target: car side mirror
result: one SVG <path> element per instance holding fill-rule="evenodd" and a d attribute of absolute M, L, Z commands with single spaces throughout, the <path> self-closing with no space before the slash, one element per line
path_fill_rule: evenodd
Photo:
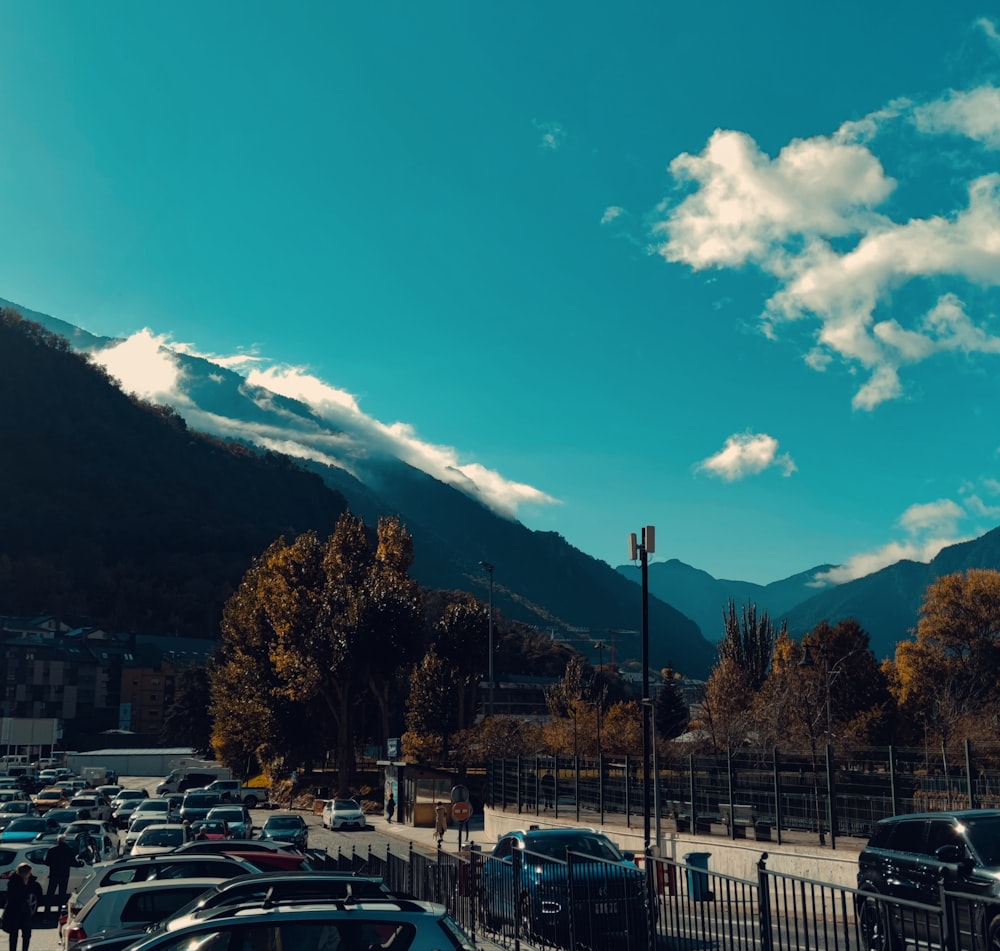
<path fill-rule="evenodd" d="M 959 864 L 965 862 L 966 858 L 964 846 L 956 844 L 949 844 L 938 847 L 935 851 L 935 856 L 938 861 L 951 864 Z"/>
<path fill-rule="evenodd" d="M 635 853 L 631 851 L 625 851 L 622 853 L 625 860 L 630 862 L 634 862 L 635 858 Z"/>

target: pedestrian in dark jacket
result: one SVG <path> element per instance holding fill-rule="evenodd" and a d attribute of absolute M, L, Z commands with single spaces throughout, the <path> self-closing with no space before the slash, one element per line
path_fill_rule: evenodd
<path fill-rule="evenodd" d="M 392 821 L 395 810 L 396 803 L 392 793 L 390 792 L 389 796 L 386 802 L 385 809 L 387 816 L 387 822 L 391 823 Z"/>
<path fill-rule="evenodd" d="M 29 863 L 23 862 L 16 868 L 16 873 L 9 878 L 6 895 L 6 901 L 0 925 L 9 935 L 9 951 L 17 951 L 17 943 L 18 933 L 22 936 L 22 951 L 28 951 L 31 935 L 34 906 L 41 900 L 41 889 Z"/>
<path fill-rule="evenodd" d="M 48 850 L 44 861 L 49 870 L 47 890 L 44 901 L 44 909 L 47 914 L 52 907 L 58 913 L 62 906 L 68 900 L 68 882 L 71 868 L 82 865 L 75 850 L 67 843 L 64 835 L 60 835 L 56 844 Z"/>

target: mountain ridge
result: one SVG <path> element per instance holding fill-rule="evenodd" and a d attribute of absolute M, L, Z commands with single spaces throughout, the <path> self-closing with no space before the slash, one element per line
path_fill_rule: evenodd
<path fill-rule="evenodd" d="M 284 458 L 280 465 L 324 486 L 326 492 L 366 518 L 372 528 L 381 515 L 399 515 L 413 535 L 415 556 L 412 574 L 425 587 L 468 590 L 485 601 L 488 581 L 482 562 L 494 564 L 494 599 L 497 610 L 509 617 L 559 634 L 586 629 L 595 631 L 594 639 L 573 644 L 595 660 L 599 651 L 593 644 L 605 629 L 636 625 L 642 607 L 634 587 L 610 566 L 574 548 L 555 532 L 533 532 L 514 519 L 500 517 L 478 500 L 386 453 L 366 455 L 355 471 L 307 459 L 278 457 L 257 444 L 247 457 Z M 248 418 L 281 436 L 276 424 L 286 422 L 285 433 L 324 426 L 323 438 L 337 433 L 302 403 L 249 384 L 244 378 L 201 357 L 174 353 L 172 357 L 183 371 L 184 399 L 163 412 L 130 401 L 127 419 L 139 412 L 169 428 L 195 435 L 206 420 L 223 421 L 230 431 L 230 447 L 248 434 L 239 427 Z M 80 472 L 52 484 L 48 504 L 57 508 L 64 498 L 77 498 L 72 486 L 81 479 L 99 482 L 108 474 L 90 476 L 88 467 L 98 468 L 115 443 L 114 419 L 86 412 L 87 401 L 80 398 L 59 406 L 59 420 L 43 419 L 47 405 L 43 399 L 34 407 L 36 423 L 28 429 L 52 429 L 56 424 L 89 451 L 80 451 Z M 679 670 L 704 677 L 714 661 L 714 647 L 701 636 L 696 624 L 653 596 L 650 600 L 650 655 L 653 665 L 673 660 Z M 76 380 L 84 370 L 36 347 L 30 372 L 41 392 L 52 394 L 78 386 L 103 386 L 117 393 L 115 404 L 128 399 L 103 372 L 88 366 L 89 383 Z M 243 536 L 241 571 L 212 564 L 209 581 L 215 591 L 230 591 L 253 559 L 279 532 L 258 530 Z M 0 503 L 0 525 L 16 517 L 10 500 L 19 499 L 24 509 L 42 504 L 31 495 L 32 481 L 26 478 L 5 494 L 6 510 Z M 324 535 L 333 529 L 335 512 L 326 517 L 303 517 L 283 529 L 293 533 L 311 528 Z M 12 423 L 21 411 L 14 389 L 0 390 L 0 418 Z M 177 497 L 163 507 L 175 513 L 173 532 L 193 532 L 181 516 L 188 498 Z M 47 588 L 42 580 L 33 587 L 37 600 L 24 613 L 58 608 L 41 597 Z M 128 463 L 117 454 L 112 485 L 129 482 Z M 83 333 L 72 337 L 85 342 L 88 352 L 116 342 Z M 86 526 L 99 548 L 110 529 L 92 521 Z M 206 488 L 176 474 L 175 497 L 183 484 L 197 496 Z M 134 458 L 141 460 L 163 454 L 156 446 L 134 448 Z M 7 370 L 13 347 L 0 347 L 0 374 Z M 3 536 L 5 543 L 27 543 L 25 533 Z M 142 513 L 130 510 L 122 520 L 138 526 Z M 63 335 L 66 323 L 53 318 L 48 323 Z M 23 455 L 28 446 L 8 444 L 8 451 Z M 101 506 L 113 508 L 113 499 L 101 494 Z M 62 378 L 71 369 L 75 383 Z M 211 614 L 218 619 L 219 597 Z M 226 505 L 224 491 L 217 505 Z M 216 521 L 216 532 L 227 530 Z M 104 617 L 119 617 L 107 609 Z"/>

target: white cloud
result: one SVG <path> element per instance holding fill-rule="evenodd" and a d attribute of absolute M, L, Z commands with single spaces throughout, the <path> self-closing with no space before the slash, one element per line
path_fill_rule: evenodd
<path fill-rule="evenodd" d="M 792 141 L 773 159 L 762 153 L 752 138 L 740 132 L 716 130 L 700 155 L 683 154 L 671 161 L 670 170 L 678 182 L 695 185 L 695 190 L 672 208 L 666 201 L 658 209 L 660 219 L 651 229 L 662 241 L 657 250 L 667 260 L 685 263 L 696 269 L 717 266 L 738 266 L 753 260 L 769 271 L 780 266 L 780 256 L 773 260 L 776 251 L 792 236 L 807 234 L 838 236 L 852 234 L 872 223 L 868 209 L 885 199 L 895 186 L 875 157 L 866 147 L 826 137 Z"/>
<path fill-rule="evenodd" d="M 696 471 L 704 471 L 711 475 L 718 476 L 728 481 L 735 481 L 750 475 L 756 475 L 771 467 L 780 468 L 787 477 L 797 470 L 795 464 L 788 454 L 778 454 L 778 441 L 768 434 L 754 434 L 749 432 L 728 437 L 723 448 L 717 453 L 705 459 L 696 466 Z"/>
<path fill-rule="evenodd" d="M 658 255 L 696 270 L 753 266 L 776 280 L 777 287 L 763 307 L 760 326 L 765 335 L 777 339 L 783 323 L 805 321 L 814 334 L 802 354 L 809 367 L 822 372 L 835 361 L 861 373 L 853 408 L 868 411 L 906 394 L 901 370 L 948 351 L 970 354 L 1000 354 L 1000 339 L 986 327 L 990 315 L 970 314 L 964 299 L 969 284 L 985 289 L 1000 286 L 1000 175 L 991 167 L 967 182 L 965 206 L 896 222 L 880 210 L 897 186 L 871 148 L 874 140 L 897 120 L 900 133 L 959 134 L 1000 150 L 1000 88 L 987 85 L 953 92 L 921 105 L 900 98 L 861 118 L 843 123 L 832 135 L 792 140 L 772 158 L 744 131 L 716 130 L 700 153 L 681 153 L 669 165 L 680 191 L 657 205 L 650 229 Z M 908 301 L 905 310 L 894 308 L 894 297 L 903 286 L 930 278 L 938 284 L 938 302 L 925 304 L 924 315 Z M 1000 37 L 994 21 L 982 19 L 976 24 L 992 42 Z M 919 148 L 911 148 L 903 168 L 912 173 L 920 164 Z"/>
<path fill-rule="evenodd" d="M 601 220 L 601 224 L 604 225 L 610 224 L 624 213 L 624 209 L 618 206 L 610 206 L 604 210 Z"/>
<path fill-rule="evenodd" d="M 983 16 L 977 20 L 975 25 L 982 31 L 992 45 L 1000 46 L 1000 32 L 994 22 Z"/>
<path fill-rule="evenodd" d="M 812 581 L 813 586 L 820 587 L 845 583 L 878 571 L 901 560 L 909 560 L 924 563 L 930 562 L 944 548 L 978 536 L 979 532 L 960 533 L 958 525 L 969 517 L 969 511 L 950 499 L 940 499 L 933 502 L 910 505 L 896 521 L 907 537 L 892 541 L 875 550 L 854 555 L 841 565 L 817 574 Z"/>
<path fill-rule="evenodd" d="M 149 400 L 173 405 L 193 428 L 225 438 L 244 439 L 269 450 L 342 468 L 363 479 L 367 460 L 387 456 L 401 459 L 416 468 L 476 498 L 499 514 L 515 518 L 521 505 L 552 505 L 558 501 L 543 491 L 509 479 L 479 463 L 462 459 L 458 449 L 421 440 L 412 426 L 402 422 L 385 424 L 363 413 L 354 396 L 323 381 L 300 368 L 265 366 L 266 360 L 258 355 L 241 355 L 225 358 L 202 354 L 197 355 L 221 367 L 239 367 L 247 371 L 242 392 L 266 414 L 266 421 L 227 418 L 195 406 L 183 393 L 183 375 L 173 348 L 193 354 L 190 345 L 174 343 L 145 329 L 117 345 L 92 355 L 122 384 L 122 388 Z M 298 401 L 312 411 L 312 418 L 296 413 L 281 404 L 277 396 Z M 213 373 L 209 377 L 219 383 L 223 377 Z"/>
<path fill-rule="evenodd" d="M 980 143 L 990 149 L 1000 149 L 1000 90 L 992 86 L 982 86 L 967 91 L 953 90 L 940 99 L 914 109 L 913 120 L 919 130 L 928 133 L 962 135 Z"/>
<path fill-rule="evenodd" d="M 152 331 L 146 328 L 115 345 L 92 355 L 95 362 L 104 367 L 110 375 L 119 381 L 123 390 L 153 402 L 171 402 L 180 398 L 179 384 L 181 372 L 174 355 L 164 347 L 166 337 L 154 335 Z"/>

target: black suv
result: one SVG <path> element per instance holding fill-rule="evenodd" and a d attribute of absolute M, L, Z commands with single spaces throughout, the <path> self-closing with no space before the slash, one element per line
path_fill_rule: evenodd
<path fill-rule="evenodd" d="M 1000 947 L 1000 809 L 982 809 L 900 815 L 880 821 L 859 857 L 858 888 L 863 893 L 858 898 L 859 923 L 870 951 L 899 951 L 906 941 L 939 942 L 942 916 L 948 910 L 940 908 L 942 888 L 950 895 L 960 930 L 972 934 L 974 946 Z"/>

